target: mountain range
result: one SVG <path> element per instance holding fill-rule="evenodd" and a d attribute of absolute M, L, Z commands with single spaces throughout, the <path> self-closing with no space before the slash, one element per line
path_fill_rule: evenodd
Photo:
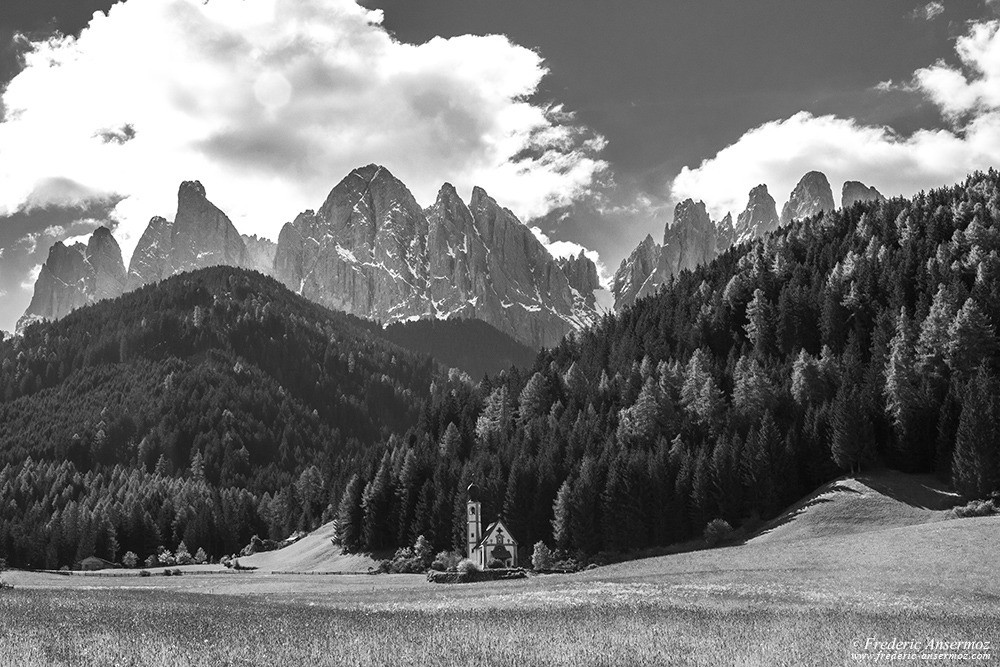
<path fill-rule="evenodd" d="M 37 319 L 55 320 L 86 304 L 117 295 L 182 272 L 220 265 L 250 268 L 273 276 L 292 290 L 317 303 L 386 324 L 424 319 L 478 318 L 532 348 L 555 345 L 566 333 L 591 325 L 598 316 L 594 291 L 600 287 L 596 265 L 584 255 L 565 259 L 555 259 L 527 226 L 478 187 L 467 204 L 450 184 L 443 185 L 432 207 L 422 209 L 406 186 L 383 167 L 370 165 L 356 169 L 336 185 L 318 209 L 304 211 L 283 226 L 277 242 L 240 234 L 227 216 L 209 200 L 202 183 L 188 180 L 179 186 L 176 213 L 172 221 L 156 215 L 148 222 L 126 272 L 117 243 L 106 228 L 96 231 L 88 246 L 54 244 L 35 285 L 34 298 L 18 324 L 18 331 Z"/>
<path fill-rule="evenodd" d="M 703 203 L 688 199 L 677 204 L 672 222 L 666 226 L 662 244 L 657 244 L 649 234 L 621 263 L 613 278 L 611 289 L 616 311 L 631 304 L 637 299 L 651 294 L 672 277 L 706 263 L 732 246 L 761 238 L 795 220 L 808 218 L 823 212 L 833 212 L 836 208 L 831 187 L 826 176 L 819 171 L 810 171 L 802 177 L 790 194 L 779 215 L 775 201 L 763 183 L 749 191 L 747 206 L 737 217 L 734 225 L 730 213 L 717 223 L 711 220 Z M 885 197 L 876 189 L 855 181 L 846 181 L 842 193 L 842 208 L 848 208 L 859 202 L 884 201 Z"/>

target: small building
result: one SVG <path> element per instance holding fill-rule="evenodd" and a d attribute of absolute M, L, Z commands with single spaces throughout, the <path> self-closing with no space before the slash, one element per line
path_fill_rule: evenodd
<path fill-rule="evenodd" d="M 82 560 L 80 564 L 80 569 L 86 571 L 93 571 L 119 567 L 115 564 L 95 556 L 91 556 Z"/>
<path fill-rule="evenodd" d="M 472 483 L 468 488 L 467 515 L 468 529 L 467 538 L 469 559 L 485 569 L 489 563 L 495 560 L 502 562 L 505 567 L 517 567 L 518 542 L 512 535 L 502 519 L 498 518 L 482 531 L 482 513 L 478 487 Z"/>

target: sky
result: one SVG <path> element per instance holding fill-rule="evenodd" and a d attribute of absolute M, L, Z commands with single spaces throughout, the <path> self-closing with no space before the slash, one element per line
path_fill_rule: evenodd
<path fill-rule="evenodd" d="M 151 216 L 173 217 L 178 183 L 197 178 L 241 231 L 276 238 L 282 224 L 306 208 L 315 208 L 351 168 L 374 162 L 387 166 L 428 206 L 445 180 L 467 197 L 478 184 L 521 217 L 556 254 L 587 250 L 608 276 L 647 233 L 660 240 L 675 203 L 687 197 L 704 200 L 715 218 L 741 212 L 751 187 L 765 182 L 780 207 L 801 175 L 815 168 L 827 173 L 838 197 L 843 180 L 861 180 L 892 196 L 945 185 L 1000 161 L 1000 0 L 840 0 L 833 2 L 770 0 L 548 0 L 254 0 L 5 0 L 0 6 L 0 329 L 11 330 L 30 299 L 33 279 L 54 241 L 80 238 L 101 223 L 112 227 L 127 259 Z"/>

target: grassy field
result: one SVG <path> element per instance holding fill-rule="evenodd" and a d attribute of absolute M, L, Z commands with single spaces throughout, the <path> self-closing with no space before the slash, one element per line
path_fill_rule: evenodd
<path fill-rule="evenodd" d="M 853 654 L 868 640 L 1000 641 L 1000 579 L 995 562 L 1000 535 L 1000 518 L 951 519 L 944 509 L 905 494 L 892 485 L 851 481 L 806 500 L 745 545 L 628 562 L 571 575 L 553 575 L 508 582 L 445 586 L 428 584 L 421 575 L 396 576 L 189 572 L 180 577 L 101 577 L 9 572 L 3 575 L 16 588 L 0 592 L 0 665 L 246 665 L 269 664 L 375 665 L 862 665 Z M 995 658 L 975 661 L 919 660 L 908 664 L 1000 664 Z M 891 500 L 906 506 L 893 513 Z"/>

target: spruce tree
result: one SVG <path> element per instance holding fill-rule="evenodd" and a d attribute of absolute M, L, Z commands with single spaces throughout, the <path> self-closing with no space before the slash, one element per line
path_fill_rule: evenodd
<path fill-rule="evenodd" d="M 964 496 L 971 499 L 982 498 L 1000 490 L 1000 441 L 997 437 L 996 428 L 1000 420 L 1000 384 L 985 366 L 981 366 L 966 391 L 956 438 L 952 466 L 952 478 L 955 488 Z"/>
<path fill-rule="evenodd" d="M 952 378 L 960 389 L 975 374 L 978 367 L 984 360 L 990 360 L 997 350 L 997 340 L 994 327 L 973 299 L 969 297 L 948 328 L 948 340 L 946 349 L 945 360 L 952 373 Z"/>

